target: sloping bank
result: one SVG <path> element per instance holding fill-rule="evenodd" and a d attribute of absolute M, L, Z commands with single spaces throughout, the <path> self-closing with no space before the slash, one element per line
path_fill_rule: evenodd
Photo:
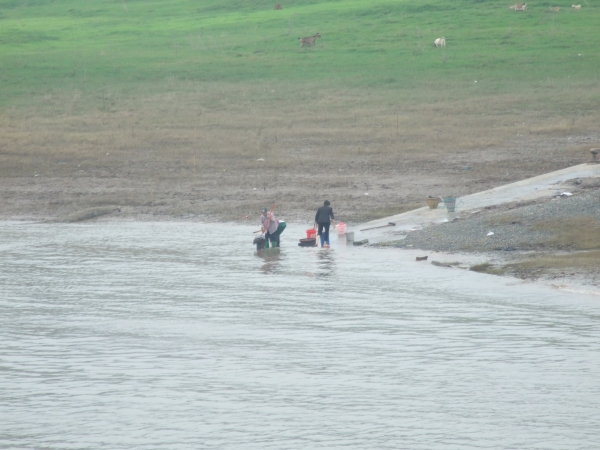
<path fill-rule="evenodd" d="M 571 195 L 561 195 L 521 203 L 515 202 L 486 207 L 475 213 L 467 214 L 447 222 L 406 233 L 404 239 L 388 242 L 384 245 L 402 248 L 449 253 L 460 253 L 463 257 L 477 253 L 479 262 L 483 254 L 489 261 L 472 265 L 471 270 L 500 275 L 509 275 L 524 279 L 557 279 L 576 280 L 585 284 L 600 286 L 600 197 L 600 178 L 595 178 L 569 180 Z"/>

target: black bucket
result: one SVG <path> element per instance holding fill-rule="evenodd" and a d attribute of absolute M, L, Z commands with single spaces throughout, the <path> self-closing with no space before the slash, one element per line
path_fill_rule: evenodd
<path fill-rule="evenodd" d="M 300 239 L 300 241 L 298 244 L 298 246 L 305 247 L 314 247 L 316 243 L 316 238 L 303 238 L 305 239 Z"/>
<path fill-rule="evenodd" d="M 253 243 L 256 247 L 257 251 L 264 250 L 265 246 L 266 239 L 264 237 L 260 236 L 259 237 L 255 237 Z"/>

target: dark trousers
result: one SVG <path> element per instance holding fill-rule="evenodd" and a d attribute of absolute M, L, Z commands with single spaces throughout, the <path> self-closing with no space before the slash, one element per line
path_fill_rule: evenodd
<path fill-rule="evenodd" d="M 330 244 L 329 237 L 329 232 L 330 224 L 328 221 L 327 223 L 319 222 L 318 225 L 318 234 L 320 237 L 321 245 L 322 247 L 325 243 Z"/>
<path fill-rule="evenodd" d="M 267 231 L 265 234 L 265 239 L 270 241 L 272 247 L 280 247 L 280 231 L 278 230 L 272 234 Z"/>

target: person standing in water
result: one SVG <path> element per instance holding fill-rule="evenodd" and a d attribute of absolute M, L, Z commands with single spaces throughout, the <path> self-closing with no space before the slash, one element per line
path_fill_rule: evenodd
<path fill-rule="evenodd" d="M 262 225 L 261 230 L 264 235 L 266 240 L 271 242 L 271 247 L 279 247 L 279 237 L 280 233 L 278 229 L 279 227 L 279 221 L 275 217 L 272 211 L 270 212 L 265 208 L 261 208 L 261 223 Z"/>
<path fill-rule="evenodd" d="M 324 205 L 317 210 L 315 217 L 315 222 L 318 226 L 318 233 L 317 233 L 320 237 L 321 247 L 330 248 L 329 233 L 331 223 L 335 227 L 334 213 L 329 201 L 325 199 Z M 318 244 L 316 242 L 315 246 Z"/>

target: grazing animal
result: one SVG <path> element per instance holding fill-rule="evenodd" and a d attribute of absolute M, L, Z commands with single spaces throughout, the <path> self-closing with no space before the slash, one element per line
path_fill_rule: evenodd
<path fill-rule="evenodd" d="M 274 10 L 282 10 L 282 8 L 281 4 L 275 4 L 274 6 Z"/>
<path fill-rule="evenodd" d="M 509 7 L 511 9 L 515 11 L 526 11 L 526 4 L 520 3 L 514 5 Z"/>
<path fill-rule="evenodd" d="M 558 12 L 560 9 L 560 7 L 550 7 L 550 11 L 554 12 Z"/>
<path fill-rule="evenodd" d="M 298 38 L 301 42 L 301 47 L 310 47 L 314 45 L 316 40 L 322 36 L 318 33 L 313 36 L 309 37 Z"/>
<path fill-rule="evenodd" d="M 445 39 L 446 38 L 443 37 L 435 39 L 435 40 L 433 44 L 434 47 L 444 47 L 446 46 Z"/>
<path fill-rule="evenodd" d="M 572 8 L 576 10 L 580 10 L 581 9 L 581 5 L 571 5 Z"/>

